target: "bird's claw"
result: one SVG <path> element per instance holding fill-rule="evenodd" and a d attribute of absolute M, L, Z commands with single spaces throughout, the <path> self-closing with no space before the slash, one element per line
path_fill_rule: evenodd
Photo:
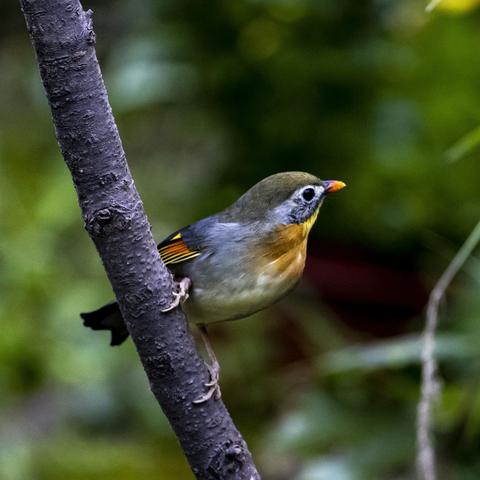
<path fill-rule="evenodd" d="M 194 404 L 198 404 L 203 403 L 207 401 L 213 397 L 218 401 L 221 397 L 221 392 L 219 384 L 220 370 L 220 364 L 216 361 L 210 365 L 211 364 L 206 364 L 210 377 L 210 381 L 203 385 L 208 388 L 207 392 L 201 396 L 197 399 L 193 401 Z"/>
<path fill-rule="evenodd" d="M 190 297 L 188 291 L 191 285 L 191 280 L 187 277 L 186 277 L 177 282 L 176 281 L 177 291 L 172 293 L 174 298 L 172 302 L 169 306 L 162 310 L 163 313 L 170 311 L 174 309 L 184 302 Z"/>

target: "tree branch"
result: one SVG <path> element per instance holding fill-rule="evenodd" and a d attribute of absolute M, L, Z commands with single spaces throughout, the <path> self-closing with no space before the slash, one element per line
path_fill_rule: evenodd
<path fill-rule="evenodd" d="M 117 298 L 121 310 L 146 372 L 153 392 L 174 429 L 196 477 L 203 480 L 224 479 L 238 479 L 255 480 L 259 478 L 246 444 L 234 425 L 223 403 L 213 400 L 197 406 L 191 402 L 204 392 L 203 385 L 208 379 L 208 372 L 197 352 L 183 312 L 179 309 L 164 314 L 160 311 L 172 302 L 173 280 L 160 258 L 140 199 L 129 170 L 116 125 L 113 118 L 94 48 L 95 36 L 92 26 L 91 11 L 84 12 L 79 0 L 20 0 L 30 36 L 36 51 L 41 75 L 52 114 L 58 142 L 72 175 L 86 227 L 100 255 Z"/>

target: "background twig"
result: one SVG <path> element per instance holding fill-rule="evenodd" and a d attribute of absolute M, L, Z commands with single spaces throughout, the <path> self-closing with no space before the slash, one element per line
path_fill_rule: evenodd
<path fill-rule="evenodd" d="M 451 282 L 480 241 L 480 220 L 440 278 L 431 292 L 427 308 L 427 313 L 422 352 L 422 376 L 421 395 L 417 410 L 417 468 L 419 477 L 423 480 L 436 480 L 435 465 L 435 453 L 431 438 L 432 412 L 433 404 L 438 396 L 439 389 L 437 375 L 437 364 L 434 353 L 435 341 L 435 334 L 438 323 L 438 314 L 440 302 Z"/>
<path fill-rule="evenodd" d="M 432 12 L 441 2 L 443 0 L 431 0 L 428 4 L 425 9 L 428 13 Z"/>

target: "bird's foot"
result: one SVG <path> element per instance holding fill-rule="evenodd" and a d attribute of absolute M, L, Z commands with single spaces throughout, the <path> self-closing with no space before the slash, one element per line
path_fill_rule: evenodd
<path fill-rule="evenodd" d="M 221 398 L 221 392 L 219 384 L 220 371 L 220 367 L 219 362 L 215 361 L 211 364 L 206 363 L 210 378 L 209 382 L 205 383 L 204 386 L 208 388 L 207 392 L 201 396 L 197 399 L 192 402 L 198 404 L 203 403 L 207 401 L 213 397 L 217 400 Z"/>
<path fill-rule="evenodd" d="M 163 312 L 167 312 L 172 310 L 177 307 L 188 299 L 189 295 L 188 291 L 191 285 L 191 281 L 188 277 L 184 277 L 178 282 L 174 282 L 176 283 L 177 291 L 173 293 L 174 298 L 171 304 L 166 308 L 161 311 Z"/>

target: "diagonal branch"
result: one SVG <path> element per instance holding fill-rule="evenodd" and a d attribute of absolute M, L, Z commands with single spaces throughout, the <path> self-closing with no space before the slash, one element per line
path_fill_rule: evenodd
<path fill-rule="evenodd" d="M 95 36 L 92 26 L 91 11 L 84 12 L 79 0 L 20 0 L 32 42 L 36 51 L 38 64 L 52 114 L 58 142 L 73 178 L 86 228 L 97 248 L 117 298 L 121 310 L 146 372 L 153 392 L 175 431 L 196 478 L 203 480 L 224 479 L 255 480 L 259 478 L 246 444 L 234 425 L 222 401 L 210 401 L 200 405 L 193 403 L 202 393 L 209 374 L 197 352 L 183 312 L 179 308 L 167 313 L 160 312 L 172 302 L 173 282 L 171 276 L 159 257 L 142 204 L 129 170 L 116 125 L 113 118 L 94 48 Z"/>

